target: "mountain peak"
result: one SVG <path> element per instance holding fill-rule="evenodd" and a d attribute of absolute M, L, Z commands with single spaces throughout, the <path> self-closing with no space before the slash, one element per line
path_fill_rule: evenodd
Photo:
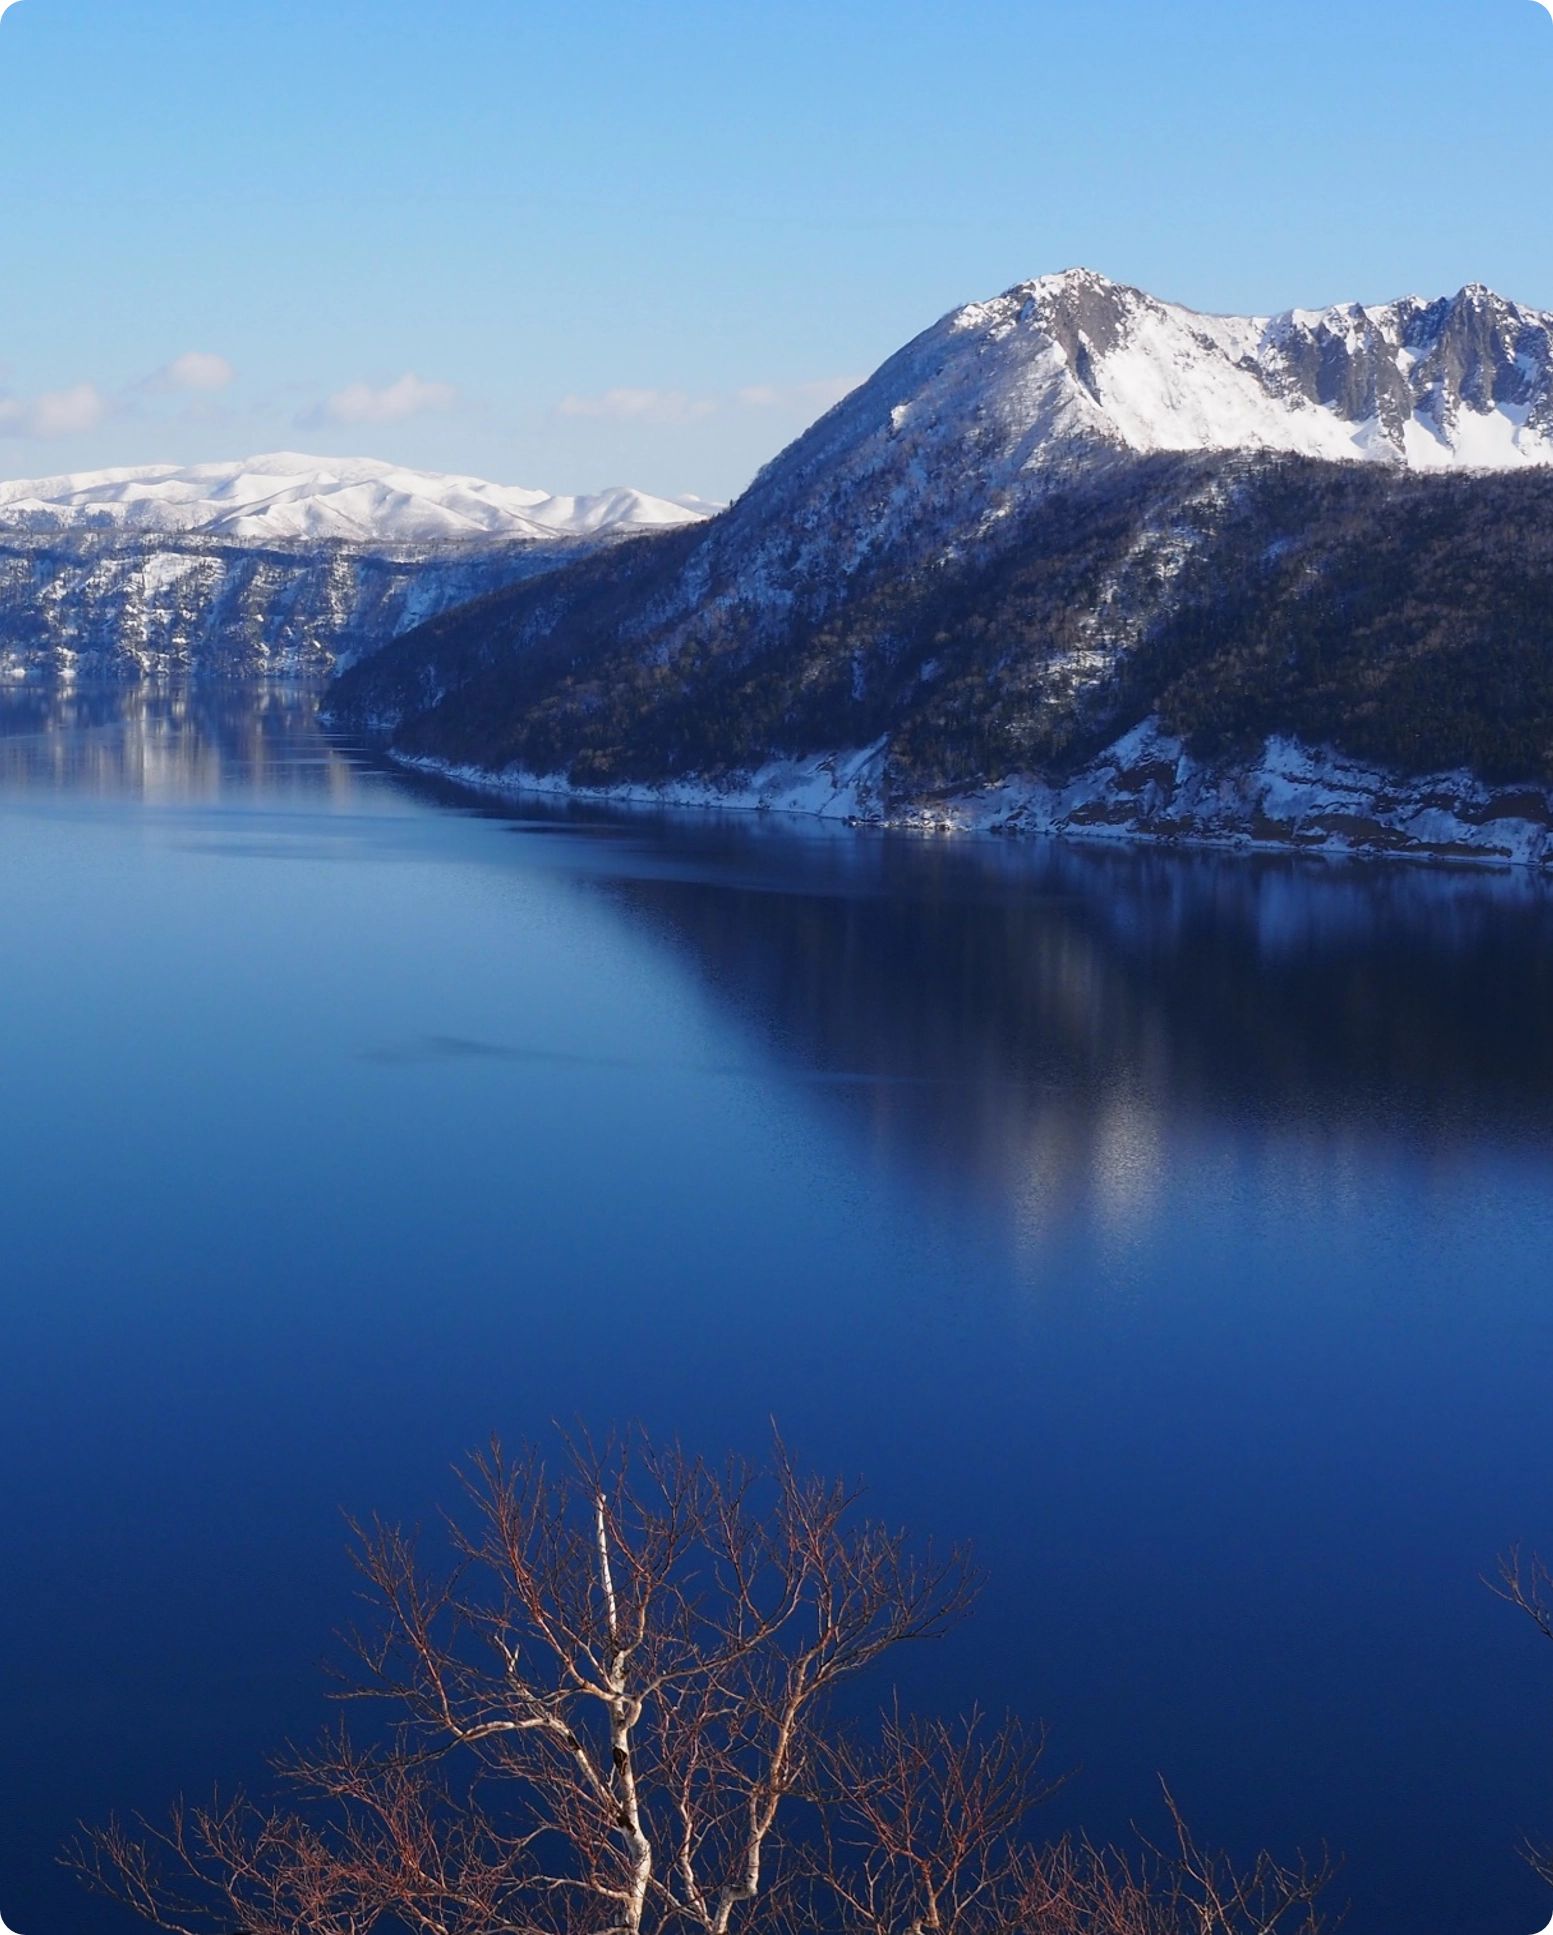
<path fill-rule="evenodd" d="M 1080 266 L 1017 284 L 998 297 L 961 308 L 885 368 L 893 387 L 921 345 L 934 351 L 933 387 L 951 384 L 981 423 L 1001 421 L 1026 473 L 1071 450 L 1075 441 L 1133 450 L 1280 451 L 1333 461 L 1381 461 L 1414 468 L 1504 468 L 1553 463 L 1553 317 L 1512 303 L 1479 281 L 1433 301 L 1410 297 L 1379 306 L 1353 302 L 1265 317 L 1199 314 Z M 937 353 L 954 345 L 953 370 Z"/>
<path fill-rule="evenodd" d="M 1024 282 L 1008 293 L 1024 296 L 1047 297 L 1121 290 L 1126 288 L 1101 272 L 1085 266 L 1079 265 Z M 1137 294 L 1135 290 L 1127 289 L 1127 293 Z"/>

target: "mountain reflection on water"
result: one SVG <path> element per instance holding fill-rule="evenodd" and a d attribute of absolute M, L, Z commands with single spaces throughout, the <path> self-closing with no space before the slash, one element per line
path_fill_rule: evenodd
<path fill-rule="evenodd" d="M 0 1813 L 0 1905 L 17 1927 L 118 1935 L 123 1924 L 81 1907 L 51 1857 L 76 1817 L 244 1777 L 260 1751 L 317 1720 L 316 1652 L 347 1609 L 334 1508 L 418 1511 L 448 1458 L 492 1429 L 643 1415 L 716 1452 L 774 1413 L 816 1463 L 867 1473 L 893 1513 L 976 1544 L 991 1581 L 970 1635 L 906 1670 L 932 1700 L 1006 1702 L 1054 1722 L 1056 1763 L 1083 1767 L 1051 1818 L 1121 1834 L 1167 1769 L 1209 1837 L 1330 1842 L 1348 1855 L 1355 1929 L 1493 1935 L 1541 1899 L 1513 1853 L 1519 1833 L 1553 1826 L 1553 1667 L 1479 1583 L 1512 1538 L 1553 1545 L 1544 1420 L 1553 1366 L 1553 890 L 1529 875 L 874 834 L 755 815 L 625 813 L 544 800 L 485 803 L 323 733 L 308 689 L 0 690 L 1 1211 L 13 1335 L 0 1369 L 0 1452 L 30 1478 L 11 1495 L 8 1549 L 26 1586 L 0 1597 L 0 1650 L 33 1669 L 0 1687 L 6 1737 L 51 1743 L 52 1689 L 68 1681 L 98 1717 L 99 1751 L 46 1743 Z M 102 1553 L 111 1589 L 81 1590 L 82 1555 Z"/>
<path fill-rule="evenodd" d="M 355 791 L 353 765 L 329 746 L 317 726 L 318 693 L 304 686 L 176 686 L 131 684 L 87 687 L 24 682 L 0 686 L 0 788 L 59 791 L 73 796 L 132 799 L 145 804 L 214 801 L 238 787 L 304 798 L 322 792 L 344 801 Z"/>
<path fill-rule="evenodd" d="M 256 793 L 268 806 L 325 804 L 343 814 L 383 808 L 383 785 L 538 832 L 600 835 L 581 857 L 569 841 L 564 864 L 666 941 L 762 1048 L 828 1085 L 870 1147 L 919 1164 L 947 1184 L 1002 1196 L 1021 1220 L 1134 1211 L 1151 1195 L 1164 1137 L 1186 1116 L 1226 1121 L 1288 1163 L 1307 1151 L 1324 1169 L 1347 1138 L 1400 1137 L 1446 1161 L 1486 1130 L 1542 1146 L 1553 1133 L 1553 884 L 1521 872 L 1170 852 L 1057 843 L 893 837 L 765 815 L 626 812 L 532 797 L 500 806 L 389 767 L 321 730 L 310 687 L 125 687 L 0 689 L 0 787 L 184 805 Z"/>
<path fill-rule="evenodd" d="M 1396 1133 L 1447 1154 L 1487 1125 L 1543 1141 L 1553 1122 L 1553 898 L 1539 882 L 1501 876 L 1303 862 L 979 842 L 925 847 L 867 836 L 809 843 L 784 885 L 781 832 L 722 827 L 693 837 L 699 877 L 634 876 L 618 889 L 765 1040 L 813 1069 L 869 1071 L 885 1079 L 854 1100 L 873 1138 L 913 1147 L 936 1168 L 1001 1189 L 1053 1177 L 1143 1181 L 1165 1123 L 1194 1115 L 1228 1118 L 1253 1135 L 1296 1143 Z M 704 890 L 710 848 L 720 892 Z"/>

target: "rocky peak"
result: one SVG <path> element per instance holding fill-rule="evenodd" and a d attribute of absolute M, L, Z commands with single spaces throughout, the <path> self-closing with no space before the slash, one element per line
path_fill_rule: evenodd
<path fill-rule="evenodd" d="M 1370 459 L 1423 467 L 1498 468 L 1553 461 L 1553 317 L 1509 301 L 1479 282 L 1433 302 L 1412 296 L 1386 305 L 1345 304 L 1266 317 L 1201 315 L 1081 267 L 1019 284 L 999 297 L 958 310 L 939 329 L 946 340 L 976 354 L 992 388 L 1005 387 L 1048 424 L 1135 449 L 1278 449 L 1332 460 Z M 1073 390 L 1080 421 L 1059 408 L 1052 381 Z"/>

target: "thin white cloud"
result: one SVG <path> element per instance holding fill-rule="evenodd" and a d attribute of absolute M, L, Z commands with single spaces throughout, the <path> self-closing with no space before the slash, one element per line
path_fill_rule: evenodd
<path fill-rule="evenodd" d="M 784 409 L 811 409 L 817 413 L 823 413 L 852 392 L 862 379 L 856 376 L 840 376 L 785 384 L 759 384 L 747 386 L 736 392 L 736 401 L 745 408 L 757 410 Z"/>
<path fill-rule="evenodd" d="M 91 382 L 83 382 L 69 388 L 45 393 L 31 399 L 0 399 L 0 435 L 14 438 L 48 440 L 86 433 L 98 427 L 111 410 L 110 400 Z"/>
<path fill-rule="evenodd" d="M 683 390 L 619 387 L 594 395 L 567 395 L 555 407 L 560 417 L 660 424 L 684 423 L 735 410 L 796 412 L 819 415 L 857 387 L 857 377 L 833 377 L 786 384 L 749 384 L 728 394 L 694 397 Z"/>
<path fill-rule="evenodd" d="M 227 359 L 209 352 L 189 351 L 179 356 L 148 377 L 120 391 L 108 393 L 90 380 L 30 397 L 0 396 L 0 438 L 45 441 L 87 434 L 99 427 L 110 415 L 138 414 L 147 395 L 191 394 L 204 397 L 225 389 L 235 380 L 236 371 Z"/>
<path fill-rule="evenodd" d="M 64 437 L 95 429 L 109 411 L 109 401 L 92 382 L 83 382 L 66 389 L 44 393 L 33 401 L 30 416 L 33 434 L 41 438 Z"/>
<path fill-rule="evenodd" d="M 695 398 L 680 390 L 619 387 L 594 396 L 568 395 L 557 405 L 557 413 L 564 417 L 659 423 L 676 423 L 690 421 L 712 414 L 719 406 L 716 398 Z"/>
<path fill-rule="evenodd" d="M 236 378 L 235 368 L 227 358 L 210 352 L 190 351 L 177 357 L 149 379 L 149 386 L 162 391 L 213 393 L 229 387 Z"/>
<path fill-rule="evenodd" d="M 390 384 L 376 388 L 362 381 L 332 394 L 322 405 L 307 413 L 301 421 L 310 426 L 322 423 L 349 425 L 396 423 L 413 416 L 450 408 L 457 401 L 458 393 L 450 384 L 424 380 L 411 371 Z"/>

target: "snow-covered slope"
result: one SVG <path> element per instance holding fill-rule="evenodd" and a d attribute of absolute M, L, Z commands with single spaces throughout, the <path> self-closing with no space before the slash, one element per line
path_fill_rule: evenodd
<path fill-rule="evenodd" d="M 1240 457 L 1286 455 L 1420 472 L 1533 469 L 1553 465 L 1553 318 L 1472 284 L 1454 296 L 1246 318 L 1203 316 L 1081 269 L 1040 278 L 950 313 L 902 349 L 769 465 L 728 514 L 710 525 L 680 588 L 687 623 L 715 628 L 735 605 L 742 624 L 785 626 L 796 603 L 818 616 L 844 603 L 867 576 L 1015 545 L 1053 492 L 1145 458 L 1194 453 Z"/>
<path fill-rule="evenodd" d="M 657 529 L 698 520 L 707 510 L 696 502 L 676 503 L 622 487 L 585 497 L 566 497 L 464 477 L 433 474 L 368 459 L 336 460 L 280 452 L 236 462 L 181 467 L 157 465 L 0 483 L 0 533 L 100 531 L 153 535 L 203 535 L 250 543 L 332 542 L 399 545 L 444 544 L 468 540 L 541 542 Z"/>
<path fill-rule="evenodd" d="M 756 596 L 797 543 L 806 583 L 836 587 L 887 550 L 961 551 L 991 541 L 1056 484 L 1115 460 L 1160 453 L 1290 454 L 1324 461 L 1367 461 L 1414 470 L 1515 469 L 1553 464 L 1553 317 L 1470 284 L 1454 296 L 1287 312 L 1274 318 L 1205 316 L 1079 268 L 1039 278 L 955 310 L 903 348 L 775 461 L 710 539 L 721 570 L 731 549 L 743 553 L 742 585 Z"/>
<path fill-rule="evenodd" d="M 987 440 L 998 457 L 1022 467 L 1045 463 L 1075 442 L 1108 443 L 1134 451 L 1277 451 L 1327 460 L 1370 459 L 1421 468 L 1495 468 L 1553 462 L 1553 315 L 1519 306 L 1476 284 L 1449 298 L 1290 311 L 1272 318 L 1205 316 L 1079 269 L 1018 285 L 997 298 L 957 309 L 896 357 L 842 411 L 875 418 L 888 405 L 888 434 L 913 441 L 951 424 Z"/>

